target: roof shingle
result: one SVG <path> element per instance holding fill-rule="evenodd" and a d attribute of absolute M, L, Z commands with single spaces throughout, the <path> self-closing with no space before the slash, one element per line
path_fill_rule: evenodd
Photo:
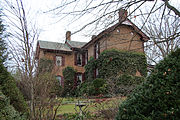
<path fill-rule="evenodd" d="M 56 50 L 69 51 L 73 51 L 68 47 L 69 46 L 63 43 L 51 42 L 38 40 L 40 41 L 38 41 L 39 43 L 40 48 L 45 49 Z"/>

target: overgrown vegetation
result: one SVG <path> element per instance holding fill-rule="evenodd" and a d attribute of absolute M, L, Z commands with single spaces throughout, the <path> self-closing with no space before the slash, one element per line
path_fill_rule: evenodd
<path fill-rule="evenodd" d="M 75 72 L 74 68 L 70 67 L 67 67 L 64 69 L 63 70 L 64 83 L 63 94 L 61 95 L 66 96 L 71 96 L 75 94 L 75 91 L 76 87 L 74 81 L 74 79 L 76 71 Z"/>
<path fill-rule="evenodd" d="M 158 64 L 157 64 L 155 68 L 151 74 L 144 83 L 137 88 L 127 99 L 127 100 L 120 105 L 118 114 L 117 115 L 116 120 L 135 120 L 139 119 L 154 120 L 161 120 L 159 119 L 168 120 L 176 120 L 180 119 L 180 78 L 180 73 L 179 75 L 180 67 L 180 49 L 175 50 L 177 51 L 171 53 L 171 54 Z"/>
<path fill-rule="evenodd" d="M 146 77 L 147 73 L 147 68 L 146 59 L 145 55 L 141 53 L 129 52 L 121 51 L 113 49 L 111 50 L 106 50 L 101 53 L 98 59 L 91 58 L 87 65 L 85 67 L 86 73 L 87 77 L 86 75 L 87 80 L 93 80 L 94 71 L 97 67 L 99 74 L 98 78 L 107 78 L 111 76 L 122 74 L 126 74 L 135 76 L 137 71 L 139 71 L 141 75 L 141 76 Z"/>
<path fill-rule="evenodd" d="M 15 110 L 22 114 L 24 114 L 28 112 L 27 105 L 22 95 L 17 87 L 14 79 L 11 75 L 7 70 L 7 69 L 4 65 L 5 61 L 6 63 L 7 55 L 7 50 L 6 46 L 4 30 L 5 30 L 4 25 L 3 26 L 2 21 L 0 17 L 0 90 L 2 98 L 1 105 L 11 105 L 11 107 L 6 107 L 4 106 L 0 107 L 1 109 L 1 113 L 4 114 L 3 111 L 6 111 L 8 108 L 8 111 L 7 112 L 11 110 L 15 112 Z M 6 115 L 2 115 L 5 117 L 6 117 Z M 9 113 L 12 114 L 14 113 Z M 1 18 L 1 14 L 0 16 Z"/>
<path fill-rule="evenodd" d="M 124 96 L 129 94 L 136 86 L 144 81 L 147 74 L 147 70 L 146 59 L 145 55 L 141 53 L 129 52 L 121 51 L 113 49 L 111 50 L 107 50 L 101 53 L 98 59 L 91 58 L 86 66 L 85 65 L 86 82 L 82 84 L 80 90 L 79 90 L 81 95 L 85 94 L 89 95 L 106 94 L 113 96 L 118 94 Z M 98 74 L 97 78 L 100 78 L 94 80 L 94 70 L 98 68 Z M 139 72 L 139 76 L 135 76 L 138 74 Z M 101 85 L 99 80 L 101 80 Z M 99 82 L 97 83 L 94 82 Z"/>
<path fill-rule="evenodd" d="M 0 119 L 3 120 L 26 120 L 26 116 L 22 115 L 17 111 L 16 111 L 12 105 L 10 105 L 10 101 L 1 91 L 0 89 L 0 109 L 1 107 L 0 112 Z"/>
<path fill-rule="evenodd" d="M 3 63 L 5 62 L 8 56 L 7 53 L 7 46 L 6 48 L 7 45 L 5 41 L 5 36 L 6 36 L 4 32 L 5 30 L 5 28 L 2 22 L 1 15 L 1 8 L 0 10 L 0 62 Z"/>
<path fill-rule="evenodd" d="M 79 86 L 78 87 L 76 90 L 76 95 L 79 96 L 93 96 L 101 94 L 106 94 L 107 92 L 107 87 L 106 87 L 107 85 L 105 80 L 100 78 L 98 78 L 94 80 L 90 82 L 90 81 L 85 82 L 83 83 Z"/>
<path fill-rule="evenodd" d="M 6 68 L 1 64 L 0 65 L 0 85 L 1 85 L 0 89 L 4 95 L 6 95 L 10 100 L 10 104 L 18 111 L 22 113 L 26 113 L 27 111 L 27 104 L 26 104 L 22 95 L 16 85 L 16 83 L 14 79 L 10 74 L 11 73 L 8 73 Z"/>

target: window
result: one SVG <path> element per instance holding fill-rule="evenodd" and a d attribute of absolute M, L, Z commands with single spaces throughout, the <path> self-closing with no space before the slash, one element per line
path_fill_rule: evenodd
<path fill-rule="evenodd" d="M 60 85 L 61 87 L 62 85 L 62 77 L 60 76 L 56 76 L 56 78 L 58 81 Z"/>
<path fill-rule="evenodd" d="M 77 82 L 77 86 L 81 84 L 82 82 L 82 74 L 80 73 L 79 72 L 76 76 Z"/>
<path fill-rule="evenodd" d="M 77 54 L 77 60 L 76 58 L 77 64 L 78 66 L 82 66 L 82 54 L 78 53 Z"/>
<path fill-rule="evenodd" d="M 99 56 L 100 52 L 100 43 L 99 42 L 95 44 L 94 49 L 94 56 L 96 60 Z"/>
<path fill-rule="evenodd" d="M 98 77 L 99 73 L 99 71 L 97 67 L 95 70 L 94 68 L 94 79 Z"/>
<path fill-rule="evenodd" d="M 86 51 L 85 56 L 85 64 L 89 63 L 88 62 L 88 51 Z"/>
<path fill-rule="evenodd" d="M 56 66 L 62 66 L 62 56 L 56 56 Z"/>
<path fill-rule="evenodd" d="M 97 67 L 96 70 L 96 78 L 99 74 L 98 68 Z"/>

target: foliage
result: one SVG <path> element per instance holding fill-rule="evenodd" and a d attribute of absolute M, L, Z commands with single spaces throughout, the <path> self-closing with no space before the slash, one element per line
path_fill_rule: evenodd
<path fill-rule="evenodd" d="M 104 94 L 108 91 L 106 91 L 107 89 L 106 87 L 107 85 L 105 80 L 100 78 L 98 78 L 94 80 L 90 82 L 90 81 L 82 83 L 76 91 L 76 94 L 81 96 L 84 95 L 90 96 L 95 95 Z"/>
<path fill-rule="evenodd" d="M 124 74 L 120 75 L 115 77 L 115 76 L 110 77 L 107 81 L 107 85 L 109 94 L 111 94 L 113 97 L 113 95 L 117 95 L 117 94 L 121 96 L 126 96 L 130 94 L 136 87 L 136 86 L 140 84 L 144 81 L 145 81 L 145 78 L 144 77 L 134 76 L 126 74 Z"/>
<path fill-rule="evenodd" d="M 68 113 L 63 114 L 63 119 L 68 120 L 90 120 L 94 118 L 94 116 L 88 112 L 89 113 L 85 113 L 87 114 L 81 116 L 80 114 L 79 116 L 79 113 L 72 114 L 68 114 Z"/>
<path fill-rule="evenodd" d="M 35 97 L 37 98 L 46 99 L 50 97 L 54 97 L 56 95 L 60 96 L 62 89 L 61 91 L 61 87 L 59 83 L 55 77 L 54 74 L 53 74 L 49 72 L 44 72 L 46 73 L 41 73 L 36 77 L 35 88 L 34 86 L 35 90 L 34 89 L 35 93 Z"/>
<path fill-rule="evenodd" d="M 1 63 L 5 62 L 5 61 L 7 58 L 7 51 L 5 39 L 4 40 L 5 34 L 4 33 L 5 29 L 3 23 L 2 25 L 1 13 L 1 9 L 0 12 L 0 63 L 3 62 Z"/>
<path fill-rule="evenodd" d="M 87 65 L 85 67 L 86 73 L 85 71 L 87 83 L 82 85 L 81 89 L 80 90 L 81 93 L 88 93 L 96 95 L 98 92 L 102 94 L 107 93 L 112 96 L 115 95 L 119 94 L 124 96 L 129 94 L 135 87 L 143 81 L 144 81 L 146 76 L 147 72 L 146 58 L 144 54 L 132 52 L 118 51 L 120 50 L 111 49 L 113 50 L 107 50 L 101 53 L 98 59 L 91 58 Z M 105 83 L 101 82 L 105 85 L 103 87 L 97 87 L 95 82 L 99 82 L 95 80 L 94 81 L 94 71 L 97 67 L 99 75 L 96 77 L 103 79 Z M 139 71 L 142 77 L 135 76 L 137 71 Z M 103 88 L 103 93 L 101 89 L 101 88 Z"/>
<path fill-rule="evenodd" d="M 87 77 L 85 77 L 89 80 L 92 80 L 93 78 L 93 71 L 96 67 L 97 68 L 99 72 L 99 76 L 97 77 L 103 78 L 107 78 L 114 75 L 124 74 L 135 75 L 137 71 L 139 71 L 141 75 L 145 77 L 147 73 L 147 71 L 146 58 L 144 54 L 132 52 L 118 51 L 120 50 L 111 49 L 113 50 L 106 50 L 101 53 L 98 59 L 94 60 L 96 59 L 91 58 L 87 65 L 85 67 Z"/>
<path fill-rule="evenodd" d="M 0 89 L 4 95 L 8 97 L 10 100 L 10 104 L 18 111 L 22 113 L 26 113 L 27 111 L 27 104 L 26 104 L 22 95 L 17 87 L 14 79 L 10 74 L 11 73 L 8 73 L 6 68 L 1 64 L 0 65 L 0 83 L 1 87 Z"/>
<path fill-rule="evenodd" d="M 0 109 L 1 107 L 0 112 L 0 119 L 3 120 L 26 120 L 26 117 L 24 115 L 20 115 L 20 113 L 16 111 L 12 105 L 10 105 L 10 101 L 0 90 Z"/>
<path fill-rule="evenodd" d="M 74 95 L 75 89 L 76 89 L 75 86 L 74 79 L 76 71 L 75 72 L 74 68 L 67 66 L 69 67 L 67 67 L 64 69 L 63 70 L 64 81 L 63 96 L 70 96 Z"/>
<path fill-rule="evenodd" d="M 127 100 L 120 105 L 118 114 L 117 115 L 116 119 L 119 120 L 137 120 L 141 119 L 146 120 L 161 120 L 159 119 L 168 120 L 176 120 L 180 119 L 180 79 L 179 81 L 180 75 L 179 73 L 180 69 L 180 49 L 175 50 L 177 51 L 171 53 L 169 56 L 164 58 L 165 59 L 158 64 L 157 64 L 155 68 L 151 74 L 144 83 L 137 88 L 127 99 Z"/>
<path fill-rule="evenodd" d="M 39 70 L 38 68 L 39 72 L 40 73 L 47 72 L 51 72 L 53 68 L 53 61 L 48 59 L 41 58 L 40 61 L 39 66 Z"/>

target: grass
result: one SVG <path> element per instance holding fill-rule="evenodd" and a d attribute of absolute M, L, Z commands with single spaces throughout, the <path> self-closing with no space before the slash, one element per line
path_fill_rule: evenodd
<path fill-rule="evenodd" d="M 99 109 L 107 109 L 114 106 L 115 102 L 117 103 L 118 101 L 118 104 L 124 100 L 126 98 L 110 99 L 86 99 L 70 98 L 63 98 L 62 104 L 59 108 L 58 110 L 58 114 L 70 113 L 74 113 L 79 112 L 79 108 L 74 106 L 76 105 L 75 104 L 79 101 L 77 100 L 82 101 L 90 101 L 86 103 L 87 107 L 88 108 L 84 107 L 82 108 L 85 109 L 85 110 L 93 113 L 97 111 Z M 61 97 L 60 99 L 62 99 Z M 76 107 L 76 111 L 75 109 Z"/>

